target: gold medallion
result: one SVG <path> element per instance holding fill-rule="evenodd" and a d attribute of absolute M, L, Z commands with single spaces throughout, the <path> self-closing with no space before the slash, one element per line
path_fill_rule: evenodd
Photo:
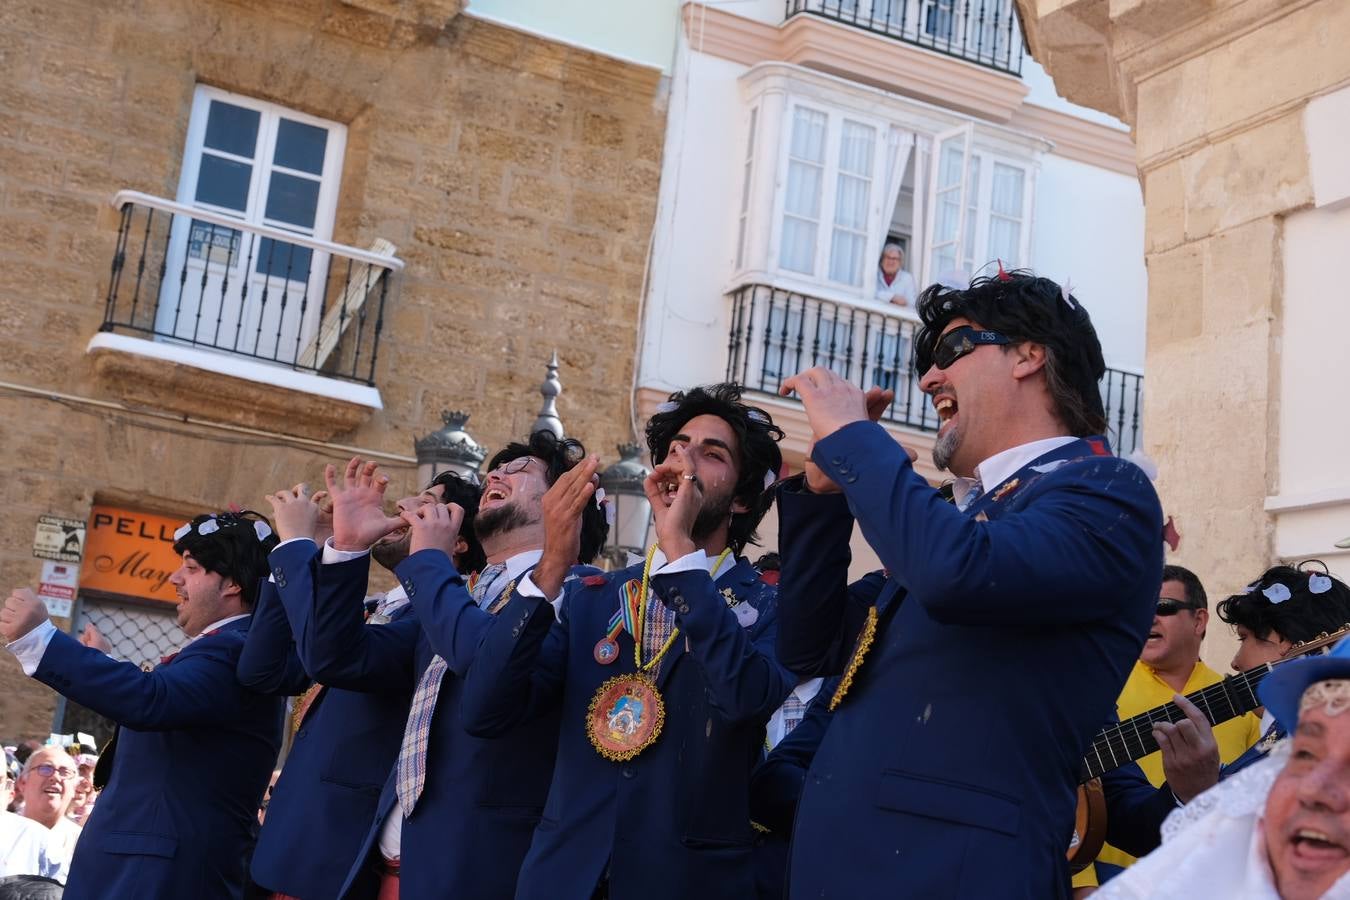
<path fill-rule="evenodd" d="M 860 668 L 867 653 L 875 639 L 878 623 L 878 614 L 875 605 L 869 607 L 866 620 L 841 680 L 829 702 L 829 710 L 834 712 L 850 688 L 856 674 Z"/>
<path fill-rule="evenodd" d="M 587 715 L 587 731 L 593 746 L 606 759 L 617 762 L 631 760 L 656 741 L 661 732 L 665 719 L 664 702 L 653 680 L 645 674 L 633 673 L 610 678 L 600 686 L 590 704 Z"/>

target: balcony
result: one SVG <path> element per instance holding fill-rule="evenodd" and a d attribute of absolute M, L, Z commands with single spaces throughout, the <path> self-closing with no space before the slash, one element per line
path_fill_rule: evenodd
<path fill-rule="evenodd" d="M 137 192 L 122 191 L 112 201 L 120 216 L 100 331 L 88 346 L 98 369 L 128 400 L 246 425 L 275 427 L 281 420 L 303 433 L 329 435 L 350 429 L 382 405 L 374 382 L 386 312 L 404 265 L 389 242 L 377 239 L 369 249 L 347 246 Z"/>
<path fill-rule="evenodd" d="M 1005 73 L 1020 75 L 1025 42 L 1011 0 L 787 0 L 786 17 L 809 15 L 845 24 Z"/>
<path fill-rule="evenodd" d="M 895 391 L 895 398 L 882 416 L 886 422 L 925 432 L 936 432 L 939 423 L 913 372 L 913 338 L 919 322 L 876 304 L 845 304 L 760 284 L 748 284 L 731 293 L 732 304 L 726 379 L 740 382 L 747 390 L 774 395 L 784 378 L 811 366 L 824 366 L 863 388 L 878 386 Z M 1143 375 L 1109 368 L 1101 386 L 1110 442 L 1116 453 L 1127 454 L 1140 446 L 1139 417 L 1141 412 Z"/>

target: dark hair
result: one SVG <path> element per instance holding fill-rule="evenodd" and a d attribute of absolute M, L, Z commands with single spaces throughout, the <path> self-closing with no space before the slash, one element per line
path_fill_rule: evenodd
<path fill-rule="evenodd" d="M 914 356 L 917 375 L 922 376 L 931 365 L 934 349 L 946 326 L 957 317 L 965 318 L 986 329 L 1003 333 L 1014 345 L 1027 341 L 1042 345 L 1046 350 L 1045 378 L 1057 415 L 1070 434 L 1081 437 L 1105 433 L 1106 421 L 1099 384 L 1106 370 L 1100 343 L 1086 309 L 1052 280 L 1039 277 L 1026 270 L 1014 270 L 997 276 L 975 278 L 966 289 L 954 289 L 937 283 L 921 292 L 916 305 L 923 324 L 916 335 Z"/>
<path fill-rule="evenodd" d="M 523 442 L 510 442 L 488 461 L 487 472 L 515 459 L 528 456 L 536 457 L 546 464 L 545 480 L 550 487 L 563 475 L 586 457 L 585 445 L 573 438 L 559 438 L 550 431 L 535 431 Z M 609 527 L 604 510 L 597 503 L 588 503 L 583 510 L 580 546 L 577 562 L 588 565 L 598 554 L 603 547 Z"/>
<path fill-rule="evenodd" d="M 748 543 L 757 542 L 756 529 L 772 502 L 773 494 L 766 486 L 766 474 L 777 475 L 782 465 L 782 456 L 778 444 L 785 434 L 764 410 L 741 402 L 741 387 L 733 383 L 723 383 L 674 392 L 647 423 L 645 435 L 652 462 L 659 465 L 668 454 L 671 441 L 689 421 L 701 415 L 713 415 L 725 421 L 736 435 L 738 455 L 737 464 L 738 479 L 732 495 L 749 508 L 743 513 L 732 513 L 727 542 L 738 555 Z"/>
<path fill-rule="evenodd" d="M 205 569 L 234 581 L 241 588 L 241 601 L 245 609 L 252 609 L 256 601 L 260 581 L 268 575 L 268 554 L 280 542 L 265 516 L 251 510 L 199 515 L 189 523 L 190 529 L 175 540 L 173 550 L 178 554 L 191 553 L 195 561 Z M 200 528 L 209 522 L 215 525 L 203 535 Z"/>
<path fill-rule="evenodd" d="M 442 486 L 442 504 L 456 503 L 464 510 L 464 518 L 458 535 L 466 541 L 467 549 L 457 561 L 457 567 L 465 572 L 481 571 L 486 564 L 486 556 L 474 530 L 474 519 L 477 513 L 479 499 L 481 495 L 481 487 L 453 471 L 446 471 L 437 475 L 427 486 L 426 492 L 437 486 Z"/>
<path fill-rule="evenodd" d="M 1199 578 L 1191 570 L 1175 565 L 1164 565 L 1162 572 L 1162 582 L 1173 581 L 1179 582 L 1183 585 L 1186 601 L 1197 609 L 1208 609 L 1207 594 Z"/>
<path fill-rule="evenodd" d="M 775 552 L 769 552 L 762 555 L 754 564 L 755 568 L 762 572 L 775 571 L 781 571 L 781 557 L 779 553 Z"/>
<path fill-rule="evenodd" d="M 1242 626 L 1260 639 L 1266 639 L 1273 630 L 1284 639 L 1294 643 L 1311 639 L 1323 633 L 1333 633 L 1350 622 L 1350 587 L 1340 580 L 1322 571 L 1304 569 L 1310 564 L 1323 565 L 1317 560 L 1306 560 L 1296 568 L 1282 565 L 1270 568 L 1244 592 L 1235 594 L 1219 602 L 1216 609 L 1220 619 L 1232 626 Z M 1276 603 L 1263 592 L 1278 583 L 1289 591 L 1289 597 Z M 1330 579 L 1331 588 L 1317 595 L 1312 592 L 1310 582 L 1312 575 Z"/>

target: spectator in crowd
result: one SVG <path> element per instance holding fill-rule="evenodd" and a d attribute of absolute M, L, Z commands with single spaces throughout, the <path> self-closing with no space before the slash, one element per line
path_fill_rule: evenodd
<path fill-rule="evenodd" d="M 47 828 L 47 855 L 55 871 L 29 874 L 45 874 L 65 883 L 82 829 L 67 817 L 80 776 L 75 759 L 59 747 L 45 747 L 30 755 L 24 764 L 16 789 L 23 799 L 23 816 Z"/>
<path fill-rule="evenodd" d="M 1163 578 L 1157 607 L 1146 644 L 1126 683 L 1116 706 L 1121 719 L 1127 719 L 1201 690 L 1222 681 L 1222 676 L 1199 660 L 1200 649 L 1209 621 L 1207 596 L 1202 583 L 1194 573 L 1182 566 L 1168 565 L 1163 568 Z M 1190 790 L 1173 779 L 1172 787 L 1183 802 L 1218 781 L 1220 764 L 1234 761 L 1260 738 L 1260 718 L 1250 712 L 1214 727 L 1182 726 L 1203 745 L 1202 751 L 1211 757 L 1211 776 Z M 1108 843 L 1101 852 L 1094 866 L 1075 876 L 1073 883 L 1077 889 L 1108 880 L 1134 861 L 1134 857 Z M 1166 752 L 1171 752 L 1170 732 L 1160 739 L 1161 749 L 1137 761 L 1150 783 L 1159 788 L 1168 778 Z M 1196 721 L 1204 722 L 1202 712 Z"/>
<path fill-rule="evenodd" d="M 1326 572 L 1325 565 L 1316 560 L 1308 560 L 1296 567 L 1278 566 L 1270 568 L 1242 591 L 1218 602 L 1216 611 L 1220 619 L 1234 628 L 1239 641 L 1239 648 L 1231 664 L 1235 671 L 1243 672 L 1281 659 L 1298 643 L 1314 639 L 1322 634 L 1333 634 L 1350 622 L 1350 586 Z M 1261 739 L 1243 755 L 1223 768 L 1223 777 L 1227 777 L 1265 756 L 1278 740 L 1287 736 L 1281 725 L 1268 711 L 1258 710 L 1261 715 Z"/>
<path fill-rule="evenodd" d="M 1202 897 L 1301 900 L 1350 898 L 1350 714 L 1350 642 L 1343 641 L 1330 655 L 1293 661 L 1273 672 L 1261 685 L 1258 693 L 1277 723 L 1293 738 L 1174 814 L 1163 825 L 1164 845 L 1106 884 L 1095 896 L 1096 900 L 1191 900 Z"/>
<path fill-rule="evenodd" d="M 16 803 L 16 783 L 21 767 L 13 755 L 9 748 L 5 748 L 4 768 L 0 772 L 0 811 L 14 812 Z"/>
<path fill-rule="evenodd" d="M 47 856 L 48 829 L 39 823 L 7 810 L 0 810 L 0 877 L 14 875 L 51 875 L 56 868 Z M 0 774 L 0 800 L 6 807 L 15 794 L 14 776 L 7 766 Z"/>
<path fill-rule="evenodd" d="M 66 900 L 147 897 L 235 900 L 245 887 L 244 869 L 261 797 L 280 748 L 284 702 L 243 689 L 234 674 L 260 584 L 267 574 L 267 554 L 277 542 L 267 521 L 254 512 L 200 515 L 174 532 L 174 548 L 183 563 L 169 578 L 179 597 L 177 620 L 189 640 L 149 673 L 58 630 L 50 620 L 45 605 L 28 589 L 13 590 L 0 609 L 0 634 L 27 674 L 120 725 L 102 761 L 110 764 L 107 786 L 79 843 L 66 889 Z"/>
<path fill-rule="evenodd" d="M 79 774 L 72 803 L 67 816 L 78 825 L 83 826 L 92 812 L 98 792 L 93 783 L 94 771 L 99 758 L 92 753 L 82 752 L 75 755 Z"/>
<path fill-rule="evenodd" d="M 913 276 L 903 268 L 905 259 L 904 251 L 898 243 L 886 243 L 880 258 L 876 275 L 876 300 L 901 306 L 908 306 L 912 304 L 917 294 L 917 287 Z"/>

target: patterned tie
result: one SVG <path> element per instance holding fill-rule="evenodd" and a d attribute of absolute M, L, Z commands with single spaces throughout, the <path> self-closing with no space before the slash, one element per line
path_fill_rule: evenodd
<path fill-rule="evenodd" d="M 959 509 L 964 512 L 977 501 L 984 491 L 982 483 L 978 475 L 971 483 L 969 488 L 963 500 L 957 504 Z"/>
<path fill-rule="evenodd" d="M 427 751 L 429 744 L 431 724 L 441 682 L 448 666 L 442 657 L 435 655 L 422 675 L 413 697 L 397 764 L 396 792 L 405 817 L 411 816 L 425 784 Z M 505 564 L 493 564 L 484 568 L 475 582 L 471 594 L 476 604 L 483 607 L 488 599 L 488 590 L 505 571 Z"/>
<path fill-rule="evenodd" d="M 802 702 L 794 691 L 788 695 L 782 706 L 783 736 L 785 737 L 802 721 L 806 708 L 806 704 Z"/>

